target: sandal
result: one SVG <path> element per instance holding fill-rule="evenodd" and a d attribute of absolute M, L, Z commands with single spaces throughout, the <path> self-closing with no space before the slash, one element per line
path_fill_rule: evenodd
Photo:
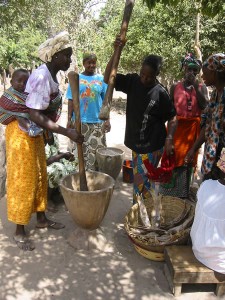
<path fill-rule="evenodd" d="M 18 247 L 19 248 L 24 251 L 31 251 L 35 249 L 35 247 L 32 241 L 25 236 L 23 235 L 15 235 L 14 234 L 13 239 L 17 245 Z"/>
<path fill-rule="evenodd" d="M 47 222 L 42 223 L 38 223 L 36 226 L 36 228 L 41 229 L 45 228 L 49 228 L 57 230 L 62 229 L 66 226 L 65 225 L 61 223 L 52 221 L 51 220 L 47 220 Z"/>

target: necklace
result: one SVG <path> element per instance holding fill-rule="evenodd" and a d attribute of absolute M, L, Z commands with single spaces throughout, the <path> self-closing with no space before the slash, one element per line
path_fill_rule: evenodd
<path fill-rule="evenodd" d="M 187 111 L 192 111 L 192 99 L 191 95 L 192 91 L 192 85 L 188 87 L 184 84 L 183 83 L 185 94 L 185 95 L 187 103 Z"/>

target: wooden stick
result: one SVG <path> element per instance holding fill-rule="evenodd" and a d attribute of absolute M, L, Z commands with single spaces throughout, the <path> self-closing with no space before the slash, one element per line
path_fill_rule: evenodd
<path fill-rule="evenodd" d="M 110 110 L 115 82 L 118 66 L 122 50 L 120 46 L 115 49 L 112 65 L 112 67 L 109 78 L 108 87 L 106 93 L 101 110 L 99 114 L 99 119 L 104 120 L 108 120 L 109 118 Z M 125 5 L 123 18 L 120 31 L 121 41 L 125 41 L 128 28 L 128 26 L 132 12 L 135 0 L 126 0 L 126 4 Z"/>
<path fill-rule="evenodd" d="M 75 116 L 75 123 L 77 132 L 81 134 L 81 125 L 80 114 L 79 85 L 79 74 L 76 73 L 72 71 L 68 74 L 69 81 L 71 88 L 73 100 L 73 105 Z M 80 190 L 83 191 L 88 191 L 86 176 L 85 170 L 85 166 L 84 161 L 82 144 L 77 143 L 78 155 L 79 165 L 80 185 Z"/>

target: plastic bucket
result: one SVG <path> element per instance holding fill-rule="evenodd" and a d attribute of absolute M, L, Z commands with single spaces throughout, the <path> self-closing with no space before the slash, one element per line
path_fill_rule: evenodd
<path fill-rule="evenodd" d="M 128 183 L 133 183 L 134 176 L 133 175 L 133 164 L 132 160 L 124 160 L 123 163 L 123 182 Z"/>

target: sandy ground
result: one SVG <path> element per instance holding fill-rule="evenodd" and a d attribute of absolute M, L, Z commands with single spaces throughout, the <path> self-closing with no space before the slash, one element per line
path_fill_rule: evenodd
<path fill-rule="evenodd" d="M 121 300 L 130 299 L 134 300 L 161 299 L 174 299 L 163 272 L 164 263 L 147 260 L 135 251 L 123 228 L 124 218 L 132 204 L 132 184 L 122 183 L 122 172 L 118 178 L 110 205 L 101 226 L 102 230 L 107 241 L 105 251 L 99 251 L 75 250 L 68 241 L 72 239 L 77 226 L 63 204 L 59 205 L 56 213 L 47 213 L 52 219 L 61 221 L 67 226 L 63 229 L 58 231 L 45 229 L 39 230 L 35 228 L 35 215 L 27 228 L 37 248 L 32 252 L 24 252 L 18 249 L 11 238 L 14 231 L 14 225 L 7 220 L 6 205 L 6 199 L 2 198 L 0 202 L 0 294 L 0 300 L 90 300 L 94 299 Z M 131 152 L 123 144 L 125 121 L 125 115 L 111 112 L 112 131 L 107 136 L 108 146 L 114 146 L 125 150 L 125 157 L 130 158 Z M 184 285 L 180 299 L 217 299 L 214 295 L 215 285 Z M 60 122 L 65 125 L 66 111 L 66 105 L 63 106 L 63 117 Z M 61 142 L 62 149 L 66 149 L 67 140 L 62 137 Z"/>

